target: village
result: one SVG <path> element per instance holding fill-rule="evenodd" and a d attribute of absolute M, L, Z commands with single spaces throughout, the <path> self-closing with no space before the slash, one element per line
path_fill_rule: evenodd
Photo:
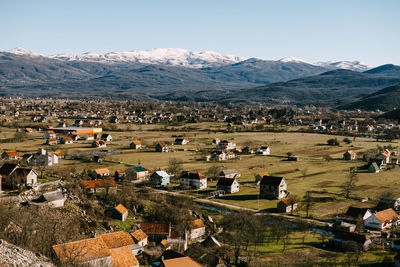
<path fill-rule="evenodd" d="M 114 101 L 1 98 L 0 103 L 0 203 L 2 210 L 0 217 L 0 238 L 50 259 L 49 264 L 68 266 L 83 264 L 91 266 L 241 266 L 292 265 L 300 261 L 334 265 L 361 263 L 394 263 L 400 266 L 400 223 L 399 142 L 400 132 L 398 122 L 379 118 L 380 112 L 337 111 L 309 106 L 301 108 L 190 103 Z M 40 247 L 32 232 L 45 233 L 47 229 L 52 229 Z M 27 228 L 25 220 L 32 220 Z"/>

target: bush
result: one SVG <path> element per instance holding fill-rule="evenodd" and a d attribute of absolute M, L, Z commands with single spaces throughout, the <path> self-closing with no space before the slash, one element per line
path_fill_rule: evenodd
<path fill-rule="evenodd" d="M 343 139 L 343 143 L 344 142 L 347 144 L 349 144 L 353 142 L 348 138 L 347 137 Z"/>
<path fill-rule="evenodd" d="M 336 139 L 338 138 L 333 138 L 328 140 L 327 139 L 327 144 L 333 146 L 339 146 L 340 144 L 338 140 Z"/>

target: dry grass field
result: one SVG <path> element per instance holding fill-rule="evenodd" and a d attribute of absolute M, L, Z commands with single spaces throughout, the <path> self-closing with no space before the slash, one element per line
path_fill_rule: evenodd
<path fill-rule="evenodd" d="M 183 164 L 183 169 L 205 173 L 212 165 L 218 165 L 224 169 L 234 168 L 242 175 L 239 179 L 241 185 L 240 192 L 215 200 L 240 206 L 264 210 L 270 210 L 276 207 L 276 201 L 272 200 L 258 199 L 258 189 L 254 181 L 254 176 L 260 172 L 267 172 L 273 175 L 285 177 L 288 183 L 288 189 L 294 197 L 301 199 L 307 191 L 313 191 L 313 196 L 318 197 L 318 201 L 312 210 L 312 216 L 321 218 L 331 214 L 344 211 L 351 204 L 357 203 L 362 204 L 355 198 L 363 198 L 378 199 L 381 194 L 390 190 L 396 197 L 400 192 L 400 168 L 385 170 L 375 174 L 369 173 L 359 173 L 357 186 L 352 193 L 353 200 L 348 200 L 343 197 L 341 185 L 346 181 L 350 167 L 361 166 L 366 163 L 359 161 L 342 161 L 342 154 L 350 148 L 358 152 L 389 144 L 375 141 L 371 139 L 357 138 L 349 145 L 342 142 L 340 146 L 326 146 L 326 141 L 335 136 L 292 132 L 273 133 L 267 132 L 245 132 L 233 133 L 213 132 L 219 130 L 226 129 L 225 125 L 215 123 L 189 124 L 184 126 L 186 131 L 171 131 L 171 127 L 152 125 L 119 125 L 120 131 L 110 132 L 114 140 L 106 147 L 111 151 L 107 156 L 103 164 L 85 163 L 73 160 L 62 160 L 60 165 L 49 168 L 50 172 L 63 168 L 88 169 L 107 167 L 112 171 L 141 163 L 144 167 L 152 169 L 164 169 L 168 167 L 169 160 L 173 158 L 179 159 Z M 236 159 L 217 162 L 206 162 L 199 150 L 215 148 L 212 142 L 213 138 L 228 139 L 242 147 L 247 146 L 256 148 L 262 145 L 268 145 L 271 149 L 271 156 L 247 155 L 240 155 Z M 0 143 L 1 150 L 14 149 L 22 153 L 35 152 L 39 147 L 52 148 L 44 145 L 44 132 L 27 133 L 29 139 L 19 143 Z M 73 144 L 56 146 L 57 150 L 61 150 L 66 154 L 98 151 L 102 150 L 90 147 L 91 141 L 80 140 Z M 161 140 L 171 145 L 177 136 L 187 137 L 191 140 L 189 144 L 181 146 L 169 145 L 176 152 L 162 153 L 154 152 L 154 144 Z M 14 136 L 16 129 L 0 128 L 0 138 L 8 138 Z M 129 149 L 129 143 L 134 140 L 141 140 L 146 148 L 138 150 Z M 299 162 L 286 161 L 286 156 L 288 152 L 301 157 Z M 211 180 L 207 191 L 214 190 L 216 182 Z M 395 148 L 399 145 L 399 141 L 391 143 Z M 333 157 L 330 161 L 324 160 L 325 156 Z M 344 137 L 336 136 L 340 142 Z"/>

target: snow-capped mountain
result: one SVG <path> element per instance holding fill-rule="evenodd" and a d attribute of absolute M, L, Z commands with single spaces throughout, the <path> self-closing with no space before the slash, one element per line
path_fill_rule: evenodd
<path fill-rule="evenodd" d="M 315 65 L 328 67 L 326 66 L 331 66 L 335 68 L 351 70 L 355 71 L 362 72 L 366 71 L 375 67 L 376 66 L 369 65 L 365 63 L 358 61 L 350 61 L 336 60 L 332 60 L 334 61 L 321 62 L 315 63 Z"/>
<path fill-rule="evenodd" d="M 40 56 L 67 61 L 86 61 L 104 63 L 112 63 L 133 62 L 147 64 L 157 64 L 164 65 L 181 66 L 195 68 L 211 67 L 237 63 L 246 59 L 242 57 L 217 53 L 212 51 L 190 51 L 178 48 L 160 48 L 143 51 L 133 51 L 111 52 L 103 54 L 92 53 L 90 52 L 76 55 L 62 54 L 48 56 L 37 54 L 22 48 L 17 48 L 8 51 L 8 52 L 20 55 L 35 56 Z"/>
<path fill-rule="evenodd" d="M 6 52 L 33 57 L 43 57 L 67 61 L 83 61 L 103 63 L 133 63 L 152 64 L 198 68 L 213 67 L 234 64 L 248 59 L 247 58 L 210 51 L 191 51 L 179 48 L 160 48 L 149 50 L 140 51 L 140 50 L 116 52 L 112 52 L 101 54 L 89 52 L 75 55 L 69 54 L 47 55 L 40 54 L 21 48 L 15 48 Z M 375 67 L 359 61 L 346 61 L 336 60 L 324 62 L 311 63 L 301 59 L 293 57 L 287 57 L 277 60 L 277 62 L 288 63 L 301 63 L 324 67 L 330 69 L 347 69 L 362 72 Z"/>
<path fill-rule="evenodd" d="M 289 63 L 287 62 L 302 63 L 309 64 L 313 65 L 314 64 L 301 59 L 293 57 L 286 57 L 278 60 L 280 62 Z"/>

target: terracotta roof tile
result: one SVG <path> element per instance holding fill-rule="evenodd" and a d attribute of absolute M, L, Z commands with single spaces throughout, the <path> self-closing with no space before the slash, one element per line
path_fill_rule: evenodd
<path fill-rule="evenodd" d="M 95 236 L 102 239 L 109 249 L 117 248 L 134 244 L 134 242 L 130 234 L 126 232 L 122 231 L 117 231 L 119 232 L 115 232 L 104 234 L 102 234 Z"/>
<path fill-rule="evenodd" d="M 200 228 L 205 227 L 204 223 L 201 219 L 197 219 L 189 222 L 189 227 L 192 229 L 196 229 Z"/>
<path fill-rule="evenodd" d="M 128 210 L 125 206 L 124 206 L 121 204 L 120 204 L 116 206 L 115 209 L 116 210 L 121 214 L 123 215 L 124 214 L 129 211 Z"/>
<path fill-rule="evenodd" d="M 52 247 L 55 253 L 60 261 L 65 264 L 78 263 L 83 263 L 92 260 L 112 256 L 107 246 L 104 241 L 100 238 L 94 238 L 87 239 L 56 245 Z"/>
<path fill-rule="evenodd" d="M 138 242 L 139 242 L 149 237 L 147 235 L 145 232 L 144 233 L 142 229 L 139 229 L 135 231 L 136 232 L 131 233 L 132 237 Z"/>
<path fill-rule="evenodd" d="M 138 260 L 137 259 L 133 254 L 130 248 L 125 246 L 125 247 L 118 248 L 112 249 L 110 250 L 111 254 L 111 267 L 124 267 L 139 266 Z"/>

